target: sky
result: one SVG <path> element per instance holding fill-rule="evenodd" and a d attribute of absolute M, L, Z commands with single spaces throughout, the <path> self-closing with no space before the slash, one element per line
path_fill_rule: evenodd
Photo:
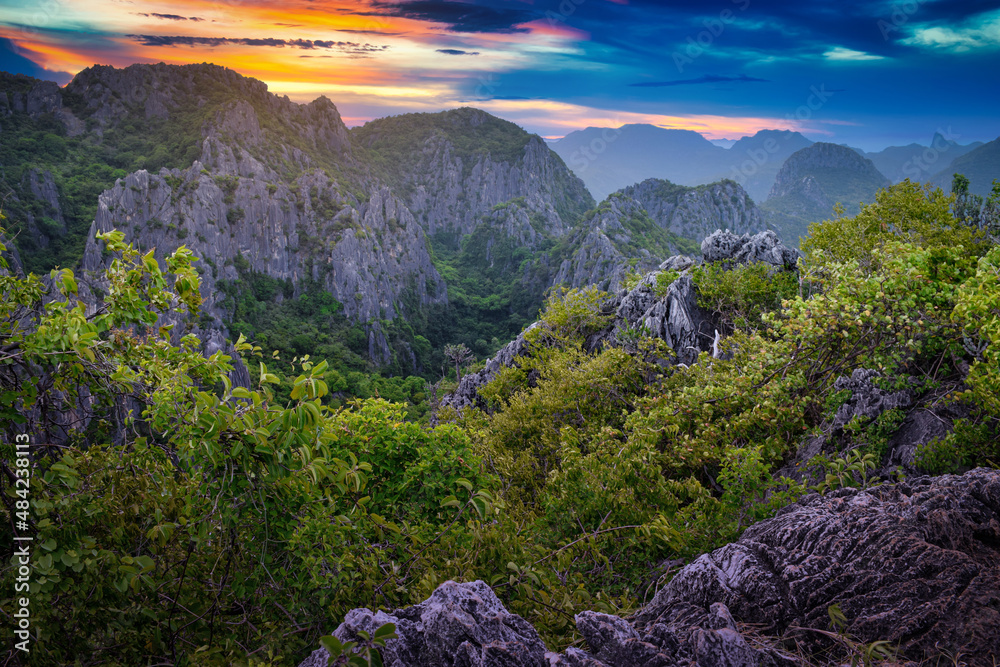
<path fill-rule="evenodd" d="M 122 67 L 135 63 L 216 63 L 266 82 L 271 91 L 304 102 L 326 94 L 350 126 L 388 115 L 475 106 L 551 139 L 578 129 L 640 123 L 698 131 L 713 140 L 735 139 L 762 129 L 794 129 L 817 141 L 843 143 L 868 150 L 914 142 L 928 144 L 936 131 L 961 143 L 993 140 L 1000 129 L 1000 1 L 963 0 L 711 0 L 678 2 L 645 0 L 236 0 L 0 0 L 0 69 L 64 82 L 94 63 Z"/>

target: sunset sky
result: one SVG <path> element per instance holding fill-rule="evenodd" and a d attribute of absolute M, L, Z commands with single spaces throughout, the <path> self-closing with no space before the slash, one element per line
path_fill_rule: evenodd
<path fill-rule="evenodd" d="M 94 64 L 213 62 L 265 81 L 271 90 L 304 102 L 324 94 L 336 103 L 349 126 L 391 114 L 475 105 L 551 139 L 588 126 L 616 126 L 639 122 L 700 131 L 711 139 L 736 138 L 766 128 L 798 129 L 814 140 L 835 141 L 870 150 L 916 141 L 926 144 L 937 130 L 966 143 L 1000 136 L 1000 2 L 940 0 L 830 1 L 716 0 L 684 2 L 641 0 L 295 0 L 279 3 L 250 0 L 179 0 L 156 2 L 133 0 L 0 0 L 0 67 L 65 83 L 77 71 Z"/>

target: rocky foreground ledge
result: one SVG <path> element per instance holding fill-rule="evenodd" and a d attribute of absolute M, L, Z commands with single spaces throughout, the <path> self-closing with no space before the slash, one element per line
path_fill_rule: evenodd
<path fill-rule="evenodd" d="M 886 639 L 900 648 L 899 658 L 917 661 L 952 656 L 971 667 L 1000 665 L 1000 470 L 977 469 L 960 476 L 923 477 L 866 490 L 846 489 L 808 497 L 748 529 L 739 540 L 691 562 L 637 614 L 626 619 L 595 612 L 582 612 L 574 619 L 588 650 L 571 648 L 560 654 L 547 651 L 536 630 L 522 617 L 509 613 L 486 583 L 444 583 L 423 603 L 389 613 L 353 609 L 334 633 L 341 641 L 355 639 L 357 630 L 370 632 L 386 622 L 396 623 L 398 638 L 388 643 L 382 657 L 390 667 L 545 667 L 772 666 L 801 664 L 793 652 L 749 643 L 740 630 L 742 624 L 753 625 L 755 634 L 796 639 L 801 648 L 819 647 L 823 635 L 807 629 L 829 630 L 828 608 L 837 603 L 848 620 L 846 632 L 862 643 Z M 298 667 L 326 667 L 328 654 L 320 648 Z"/>

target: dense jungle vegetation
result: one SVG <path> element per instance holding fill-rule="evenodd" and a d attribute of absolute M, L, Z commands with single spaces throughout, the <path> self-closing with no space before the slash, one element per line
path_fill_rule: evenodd
<path fill-rule="evenodd" d="M 30 594 L 35 640 L 30 664 L 296 665 L 354 606 L 393 608 L 422 601 L 445 579 L 485 580 L 508 607 L 534 624 L 553 649 L 577 642 L 572 616 L 585 608 L 623 614 L 648 601 L 673 573 L 670 563 L 719 546 L 806 492 L 873 482 L 892 423 L 852 424 L 845 458 L 812 461 L 815 477 L 802 483 L 773 476 L 806 436 L 821 432 L 846 396 L 832 389 L 836 378 L 858 368 L 877 368 L 886 388 L 908 386 L 927 404 L 957 404 L 964 415 L 950 435 L 920 452 L 920 466 L 935 473 L 1000 463 L 1000 187 L 986 202 L 905 182 L 885 190 L 858 214 L 813 225 L 796 275 L 761 267 L 701 266 L 693 276 L 704 306 L 714 312 L 725 335 L 720 358 L 705 354 L 691 367 L 666 364 L 673 352 L 636 329 L 623 346 L 585 352 L 585 336 L 606 324 L 596 289 L 554 293 L 529 337 L 533 354 L 499 375 L 484 392 L 491 410 L 440 414 L 435 428 L 406 418 L 406 406 L 375 398 L 340 404 L 329 399 L 349 377 L 332 376 L 327 362 L 291 350 L 278 353 L 292 380 L 279 396 L 272 340 L 236 343 L 253 380 L 250 388 L 232 385 L 233 360 L 220 353 L 204 358 L 198 340 L 155 326 L 161 312 L 198 313 L 198 260 L 182 247 L 162 264 L 131 249 L 118 231 L 100 237 L 115 260 L 108 272 L 104 306 L 88 316 L 70 270 L 54 271 L 51 289 L 36 275 L 0 274 L 0 411 L 6 444 L 23 432 L 33 440 L 29 493 L 17 496 L 11 443 L 2 459 L 2 609 L 12 609 L 14 521 L 25 515 L 33 532 L 36 558 Z M 311 309 L 335 308 L 316 299 Z"/>

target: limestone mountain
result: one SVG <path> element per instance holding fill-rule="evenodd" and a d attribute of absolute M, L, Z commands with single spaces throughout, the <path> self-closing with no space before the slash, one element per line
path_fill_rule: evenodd
<path fill-rule="evenodd" d="M 706 185 L 690 187 L 678 185 L 662 179 L 648 179 L 642 182 L 623 189 L 622 193 L 636 199 L 658 225 L 680 236 L 699 242 L 717 229 L 728 229 L 738 234 L 759 232 L 766 228 L 761 212 L 744 188 L 729 179 Z"/>
<path fill-rule="evenodd" d="M 848 214 L 856 214 L 860 209 L 859 202 L 871 202 L 879 189 L 890 185 L 889 181 L 870 161 L 848 147 L 825 143 L 818 143 L 798 151 L 786 160 L 777 176 L 769 197 L 762 207 L 766 222 L 777 230 L 782 239 L 797 246 L 797 239 L 805 234 L 810 223 L 823 221 L 832 217 L 834 206 L 840 202 Z"/>
<path fill-rule="evenodd" d="M 280 334 L 267 331 L 274 311 L 282 310 L 294 323 L 299 316 L 286 302 L 334 300 L 316 311 L 333 312 L 364 330 L 350 335 L 352 352 L 405 373 L 429 367 L 434 345 L 462 341 L 483 355 L 535 317 L 551 278 L 544 253 L 595 205 L 583 184 L 543 142 L 514 125 L 473 109 L 383 119 L 349 132 L 333 103 L 323 97 L 305 105 L 268 93 L 266 85 L 219 66 L 136 65 L 124 69 L 96 66 L 80 72 L 66 88 L 21 76 L 2 75 L 0 102 L 5 140 L 0 147 L 1 176 L 10 195 L 4 209 L 24 269 L 41 273 L 55 266 L 78 267 L 98 276 L 107 263 L 93 235 L 114 228 L 125 230 L 129 239 L 161 257 L 184 244 L 202 258 L 204 310 L 194 330 L 206 341 L 242 332 L 300 354 L 313 351 L 308 340 L 289 348 L 293 325 Z M 102 287 L 94 283 L 91 292 L 98 301 Z"/>
<path fill-rule="evenodd" d="M 770 192 L 779 171 L 786 159 L 799 150 L 808 147 L 814 143 L 798 132 L 787 130 L 761 130 L 751 136 L 741 138 L 730 147 L 724 159 L 724 167 L 719 170 L 717 178 L 731 179 L 740 184 L 757 203 L 764 202 Z"/>

